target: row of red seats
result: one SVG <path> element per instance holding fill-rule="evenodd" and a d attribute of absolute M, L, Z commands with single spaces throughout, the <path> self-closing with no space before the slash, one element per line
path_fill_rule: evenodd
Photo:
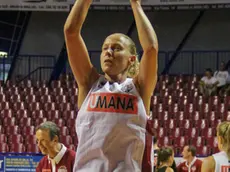
<path fill-rule="evenodd" d="M 44 87 L 37 89 L 36 89 L 32 87 L 27 87 L 23 89 L 21 89 L 18 87 L 12 87 L 5 90 L 0 88 L 0 93 L 8 96 L 13 95 L 19 95 L 23 96 L 30 95 L 35 95 L 39 96 L 46 95 L 52 95 L 56 96 L 61 95 L 69 95 L 69 96 L 73 95 L 77 95 L 78 91 L 78 89 L 76 88 L 70 88 L 66 89 L 62 88 L 57 88 L 51 89 L 53 88 Z"/>
<path fill-rule="evenodd" d="M 160 138 L 159 139 L 159 146 L 173 145 L 173 147 L 179 147 L 183 148 L 186 145 L 193 145 L 197 148 L 203 147 L 204 146 L 208 146 L 213 148 L 217 148 L 218 146 L 217 138 L 206 138 L 198 136 L 197 138 L 190 138 L 183 136 L 182 136 L 179 138 L 171 138 L 167 136 Z"/>
<path fill-rule="evenodd" d="M 9 145 L 17 143 L 19 144 L 20 143 L 24 143 L 25 145 L 32 144 L 37 144 L 36 141 L 36 137 L 33 135 L 24 135 L 16 134 L 18 135 L 13 134 L 8 136 L 4 134 L 0 134 L 0 143 L 8 143 Z M 64 144 L 65 145 L 70 145 L 72 144 L 77 145 L 78 143 L 78 139 L 77 141 L 76 133 L 74 136 L 66 135 L 61 135 L 60 138 L 60 142 Z"/>
<path fill-rule="evenodd" d="M 212 138 L 216 136 L 216 128 L 202 128 L 204 129 L 196 128 L 187 128 L 189 129 L 182 128 L 176 127 L 178 128 L 169 129 L 168 127 L 166 128 L 161 127 L 156 129 L 159 138 L 161 138 L 167 136 L 170 138 L 181 138 L 179 137 L 184 136 L 190 138 L 197 138 L 199 136 L 206 138 Z"/>
<path fill-rule="evenodd" d="M 230 120 L 230 111 L 222 112 L 223 113 L 216 111 L 210 111 L 206 113 L 203 113 L 199 111 L 186 112 L 182 111 L 172 112 L 166 111 L 162 111 L 160 112 L 152 112 L 151 115 L 153 119 L 163 120 L 167 120 L 172 119 L 179 120 L 179 121 L 187 119 L 194 121 L 201 120 L 201 119 L 205 119 L 209 121 L 222 120 Z"/>
<path fill-rule="evenodd" d="M 12 103 L 12 104 L 8 102 L 0 102 L 0 111 L 7 109 L 11 109 L 15 111 L 20 110 L 24 110 L 28 109 L 29 111 L 42 110 L 49 111 L 53 110 L 66 111 L 76 110 L 78 109 L 77 105 L 77 101 L 75 104 L 68 102 L 56 103 L 52 102 L 48 103 L 43 103 L 45 104 L 38 102 L 32 102 L 28 104 L 24 102 L 20 102 Z"/>
<path fill-rule="evenodd" d="M 199 96 L 195 97 L 191 96 L 184 96 L 178 97 L 169 95 L 167 96 L 162 96 L 164 97 L 158 96 L 152 96 L 151 100 L 151 104 L 162 104 L 167 105 L 176 103 L 180 104 L 185 105 L 190 103 L 199 105 L 207 103 L 210 105 L 218 105 L 222 103 L 229 105 L 230 105 L 230 96 L 221 97 L 215 96 L 206 97 L 204 96 Z"/>
<path fill-rule="evenodd" d="M 0 124 L 1 128 L 0 128 L 3 133 L 3 131 L 8 134 L 13 134 L 22 133 L 27 134 L 31 133 L 32 135 L 34 132 L 34 128 L 32 127 L 36 127 L 38 126 L 43 122 L 47 121 L 47 118 L 38 118 L 31 123 L 31 122 L 31 120 L 23 120 L 23 123 L 21 120 L 18 124 L 18 122 L 13 122 L 15 121 L 14 119 L 12 123 L 10 120 L 11 119 L 4 120 L 4 123 L 2 124 Z M 54 120 L 50 120 L 56 123 L 60 127 L 68 126 L 69 129 L 74 128 L 75 124 L 75 120 L 71 119 L 66 120 L 68 121 L 61 119 L 56 119 Z M 24 128 L 21 128 L 22 127 Z"/>
<path fill-rule="evenodd" d="M 63 103 L 67 102 L 76 103 L 77 101 L 77 95 L 73 94 L 69 95 L 56 95 L 58 96 L 48 95 L 36 96 L 35 94 L 29 95 L 22 95 L 18 94 L 14 95 L 10 94 L 7 98 L 7 95 L 3 94 L 0 94 L 0 101 L 3 102 L 8 102 L 12 103 L 17 102 L 24 102 L 28 103 L 33 102 L 42 102 L 40 103 L 54 102 L 58 103 L 65 102 Z"/>
<path fill-rule="evenodd" d="M 3 153 L 26 153 L 24 152 L 31 153 L 40 153 L 40 151 L 37 145 L 30 144 L 26 145 L 25 145 L 22 143 L 15 143 L 8 145 L 10 144 L 4 143 L 0 143 L 0 152 Z M 75 144 L 71 144 L 69 145 L 65 145 L 69 148 L 73 150 L 76 150 L 77 146 L 73 145 Z"/>
<path fill-rule="evenodd" d="M 155 119 L 154 121 L 153 119 L 153 128 L 155 129 L 160 128 L 166 126 L 167 126 L 168 129 L 179 128 L 185 129 L 192 128 L 202 128 L 200 129 L 208 128 L 212 128 L 217 126 L 217 124 L 221 122 L 221 120 L 209 121 L 208 121 L 204 119 L 195 121 L 191 121 L 187 119 L 179 121 L 174 119 L 166 120 L 168 121 L 160 120 Z"/>

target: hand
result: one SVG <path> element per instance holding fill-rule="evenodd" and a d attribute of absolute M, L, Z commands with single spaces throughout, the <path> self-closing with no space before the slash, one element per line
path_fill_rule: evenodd
<path fill-rule="evenodd" d="M 141 0 L 130 0 L 130 3 L 136 3 L 136 2 L 140 4 L 141 4 Z"/>

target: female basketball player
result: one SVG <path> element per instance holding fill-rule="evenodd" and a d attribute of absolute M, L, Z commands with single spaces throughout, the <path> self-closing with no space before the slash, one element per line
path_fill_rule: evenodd
<path fill-rule="evenodd" d="M 229 172 L 230 170 L 230 122 L 228 121 L 224 122 L 222 122 L 222 123 L 218 125 L 217 129 L 218 147 L 221 152 L 220 152 L 209 157 L 205 159 L 204 160 L 202 166 L 202 172 Z"/>
<path fill-rule="evenodd" d="M 169 166 L 173 166 L 172 165 L 174 161 L 174 154 L 173 149 L 172 149 L 168 147 L 164 148 L 162 148 L 158 150 L 157 155 L 158 153 L 157 157 L 158 155 L 157 162 L 157 172 L 171 172 L 175 171 Z"/>
<path fill-rule="evenodd" d="M 140 0 L 130 0 L 131 5 L 136 23 L 140 42 L 143 49 L 143 55 L 137 72 L 135 67 L 137 63 L 137 55 L 135 46 L 133 42 L 128 36 L 117 33 L 111 35 L 106 38 L 102 47 L 102 51 L 100 59 L 102 69 L 105 75 L 101 77 L 95 70 L 90 60 L 85 44 L 81 35 L 81 30 L 91 4 L 93 0 L 77 0 L 74 5 L 67 19 L 64 30 L 69 59 L 70 64 L 79 88 L 78 105 L 80 109 L 76 121 L 76 129 L 79 141 L 75 163 L 74 171 L 89 172 L 137 172 L 141 171 L 142 160 L 145 144 L 145 131 L 147 116 L 150 110 L 150 99 L 157 80 L 157 66 L 158 44 L 157 38 L 153 28 L 142 8 Z M 130 73 L 135 78 L 128 78 Z"/>

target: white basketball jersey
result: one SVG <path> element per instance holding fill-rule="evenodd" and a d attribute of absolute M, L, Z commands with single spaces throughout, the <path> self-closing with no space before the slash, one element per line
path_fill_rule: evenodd
<path fill-rule="evenodd" d="M 76 121 L 76 129 L 78 137 L 78 145 L 74 168 L 74 172 L 141 172 L 143 155 L 145 146 L 145 137 L 147 116 L 143 102 L 133 83 L 132 79 L 128 78 L 122 84 L 114 83 L 110 83 L 102 76 L 93 86 L 83 103 L 78 113 Z"/>
<path fill-rule="evenodd" d="M 217 153 L 213 155 L 212 155 L 215 161 L 215 172 L 229 172 L 230 170 L 230 163 L 227 156 L 226 152 L 222 151 L 222 152 Z"/>

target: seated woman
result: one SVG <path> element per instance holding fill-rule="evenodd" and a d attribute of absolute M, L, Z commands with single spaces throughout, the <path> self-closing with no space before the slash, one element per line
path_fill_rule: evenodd
<path fill-rule="evenodd" d="M 212 71 L 209 67 L 207 70 L 206 68 L 205 75 L 205 76 L 201 78 L 201 80 L 199 84 L 199 89 L 202 95 L 209 96 L 216 94 L 217 86 L 219 82 L 218 81 L 215 77 L 213 77 Z"/>

